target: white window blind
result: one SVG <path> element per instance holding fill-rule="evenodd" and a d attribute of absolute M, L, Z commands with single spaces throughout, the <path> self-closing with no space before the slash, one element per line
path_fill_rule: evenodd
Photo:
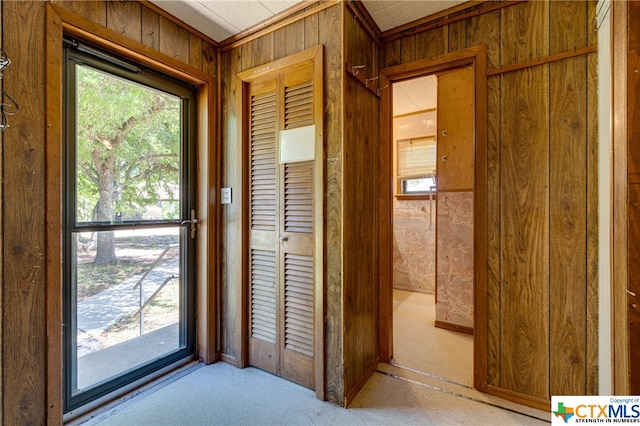
<path fill-rule="evenodd" d="M 435 137 L 426 137 L 422 138 L 416 138 L 401 140 L 397 140 L 397 172 L 399 180 L 416 179 L 426 178 L 431 176 L 436 167 L 436 142 Z"/>

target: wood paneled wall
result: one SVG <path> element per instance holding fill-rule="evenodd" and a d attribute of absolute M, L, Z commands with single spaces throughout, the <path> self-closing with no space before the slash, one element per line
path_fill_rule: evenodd
<path fill-rule="evenodd" d="M 215 74 L 217 70 L 217 50 L 211 42 L 153 10 L 139 2 L 114 0 L 112 1 L 52 0 L 58 5 L 90 21 L 101 25 L 132 40 L 193 67 L 209 74 Z"/>
<path fill-rule="evenodd" d="M 10 127 L 3 132 L 3 210 L 4 220 L 2 226 L 3 244 L 3 340 L 2 344 L 3 414 L 2 423 L 6 425 L 31 424 L 44 424 L 46 411 L 46 366 L 45 266 L 45 149 L 44 84 L 45 74 L 44 51 L 44 26 L 45 4 L 40 2 L 3 2 L 2 10 L 3 32 L 2 38 L 3 48 L 13 63 L 3 71 L 3 89 L 13 97 L 20 107 L 20 113 L 10 117 Z"/>
<path fill-rule="evenodd" d="M 58 205 L 46 206 L 46 133 L 47 123 L 45 99 L 46 68 L 45 59 L 45 1 L 13 1 L 1 3 L 2 46 L 12 60 L 12 64 L 4 71 L 2 82 L 4 90 L 12 96 L 20 106 L 20 113 L 10 117 L 10 127 L 2 133 L 2 163 L 3 177 L 1 206 L 12 206 L 3 210 L 4 219 L 2 227 L 2 292 L 2 360 L 0 374 L 3 383 L 0 401 L 0 423 L 6 425 L 47 424 L 60 424 L 61 418 L 47 418 L 47 327 L 60 327 L 53 324 L 47 325 L 47 308 L 45 271 L 47 266 L 45 221 L 47 209 L 59 209 Z M 215 73 L 217 68 L 217 53 L 214 45 L 138 2 L 114 1 L 68 1 L 55 3 L 70 11 L 158 51 L 210 74 Z"/>
<path fill-rule="evenodd" d="M 596 394 L 598 389 L 597 336 L 597 99 L 596 53 L 488 76 L 488 180 L 487 185 L 489 218 L 488 265 L 488 386 L 493 392 L 544 404 L 554 394 Z M 522 3 L 388 42 L 382 46 L 381 66 L 386 67 L 482 44 L 487 45 L 487 66 L 490 70 L 596 44 L 595 13 L 596 1 L 535 1 Z"/>
<path fill-rule="evenodd" d="M 235 193 L 233 203 L 223 207 L 221 233 L 222 253 L 221 308 L 221 350 L 223 359 L 238 366 L 243 366 L 241 323 L 235 320 L 242 316 L 242 291 L 243 273 L 241 260 L 244 254 L 242 250 L 242 148 L 239 144 L 237 132 L 239 111 L 236 102 L 236 74 L 297 52 L 322 44 L 324 45 L 324 153 L 324 199 L 325 307 L 325 398 L 341 405 L 344 400 L 342 331 L 343 241 L 343 158 L 342 79 L 343 73 L 342 44 L 342 23 L 343 5 L 336 4 L 221 52 L 221 91 L 222 111 L 221 120 L 223 165 L 222 174 L 222 187 L 232 187 Z"/>
<path fill-rule="evenodd" d="M 381 188 L 377 166 L 381 148 L 379 133 L 379 98 L 356 79 L 345 75 L 344 116 L 343 219 L 342 219 L 344 246 L 343 272 L 344 372 L 345 404 L 349 403 L 376 368 L 379 357 L 378 328 L 379 306 L 379 263 L 378 256 L 379 200 Z M 365 65 L 360 71 L 367 78 L 378 77 L 379 48 L 359 23 L 350 8 L 345 6 L 344 23 L 344 49 L 345 61 L 355 66 Z M 368 83 L 377 88 L 379 82 L 374 79 Z"/>

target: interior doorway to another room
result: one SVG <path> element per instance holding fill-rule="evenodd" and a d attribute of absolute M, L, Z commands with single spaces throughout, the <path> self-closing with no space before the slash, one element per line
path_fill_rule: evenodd
<path fill-rule="evenodd" d="M 466 386 L 473 386 L 474 346 L 473 342 L 474 248 L 474 69 L 468 66 L 455 68 L 392 83 L 393 198 L 392 202 L 393 232 L 393 354 L 391 364 Z"/>

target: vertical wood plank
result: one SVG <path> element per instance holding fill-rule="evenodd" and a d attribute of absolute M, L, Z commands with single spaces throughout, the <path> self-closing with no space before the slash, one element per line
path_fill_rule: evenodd
<path fill-rule="evenodd" d="M 380 356 L 382 362 L 389 362 L 393 351 L 393 288 L 392 284 L 393 257 L 392 252 L 393 242 L 392 221 L 393 191 L 393 180 L 391 172 L 393 158 L 392 147 L 392 98 L 389 90 L 383 90 L 380 105 L 380 118 L 379 131 L 380 135 L 379 174 L 379 209 L 380 221 L 379 236 L 380 242 L 379 265 L 380 296 L 379 300 L 380 312 Z M 380 87 L 390 86 L 390 82 L 384 74 L 380 74 Z"/>
<path fill-rule="evenodd" d="M 598 92 L 597 88 L 598 78 L 597 72 L 598 64 L 598 54 L 591 54 L 588 58 L 587 81 L 588 94 L 587 107 L 588 116 L 587 121 L 587 173 L 588 177 L 587 190 L 587 318 L 587 377 L 586 394 L 596 396 L 599 392 L 599 347 L 598 323 L 599 319 L 598 280 L 599 271 L 598 259 L 599 255 L 598 240 L 599 229 L 598 222 L 598 163 L 599 159 L 598 122 Z M 597 0 L 588 0 L 587 37 L 587 45 L 597 44 L 598 38 L 596 24 Z"/>
<path fill-rule="evenodd" d="M 587 284 L 586 270 L 587 262 L 586 246 L 587 158 L 587 130 L 586 61 L 585 56 L 557 62 L 550 64 L 550 92 L 557 95 L 550 97 L 550 197 L 550 322 L 550 362 L 551 374 L 550 395 L 582 394 L 586 393 L 586 326 Z M 550 28 L 554 29 L 551 35 L 550 46 L 551 53 L 566 51 L 572 46 L 582 46 L 587 42 L 585 29 L 570 24 L 574 20 L 586 23 L 587 15 L 586 2 L 557 1 L 550 3 Z"/>
<path fill-rule="evenodd" d="M 359 238 L 358 213 L 353 209 L 357 202 L 358 192 L 357 171 L 359 157 L 357 147 L 359 143 L 358 122 L 360 115 L 358 108 L 358 95 L 356 86 L 357 82 L 352 78 L 346 76 L 344 81 L 343 114 L 344 118 L 343 133 L 343 153 L 344 157 L 343 174 L 343 212 L 342 216 L 343 236 L 343 280 L 342 284 L 343 300 L 343 325 L 344 388 L 345 400 L 349 395 L 349 390 L 354 386 L 358 371 L 361 367 L 361 360 L 359 328 L 360 323 L 358 315 L 361 304 L 359 300 L 357 274 L 358 255 L 361 247 L 355 248 L 352 243 Z M 364 65 L 357 35 L 355 19 L 348 11 L 343 14 L 344 42 L 343 49 L 345 58 L 352 62 L 357 66 Z M 360 72 L 368 73 L 366 67 Z"/>
<path fill-rule="evenodd" d="M 383 68 L 392 66 L 397 65 L 401 63 L 401 40 L 399 39 L 384 44 L 382 48 L 382 61 L 381 65 Z"/>
<path fill-rule="evenodd" d="M 510 65 L 549 55 L 549 47 L 548 39 L 549 31 L 549 1 L 533 1 L 531 2 L 524 2 L 507 8 L 501 9 L 502 17 L 501 21 L 502 61 L 501 65 Z M 524 21 L 528 25 L 521 25 Z"/>
<path fill-rule="evenodd" d="M 76 14 L 90 21 L 106 27 L 107 23 L 107 18 L 106 1 L 102 0 L 54 0 L 55 3 Z"/>
<path fill-rule="evenodd" d="M 272 32 L 260 37 L 253 41 L 253 59 L 254 63 L 253 66 L 257 66 L 273 61 L 274 57 L 274 36 L 273 32 Z"/>
<path fill-rule="evenodd" d="M 220 299 L 220 334 L 219 338 L 220 350 L 224 358 L 233 355 L 231 346 L 233 333 L 228 330 L 229 325 L 226 318 L 235 318 L 229 315 L 230 303 L 228 295 L 229 289 L 230 270 L 228 241 L 230 233 L 229 228 L 229 215 L 226 206 L 221 206 L 220 215 L 220 248 L 221 254 L 219 295 Z M 227 176 L 229 145 L 228 140 L 231 117 L 230 106 L 231 98 L 230 77 L 230 66 L 233 50 L 219 55 L 221 75 L 219 77 L 220 103 L 221 107 L 219 127 L 220 137 L 220 154 L 222 158 L 220 162 L 220 187 L 226 187 L 230 185 Z M 229 363 L 231 360 L 226 359 Z"/>
<path fill-rule="evenodd" d="M 45 197 L 46 213 L 46 291 L 47 355 L 46 364 L 47 375 L 45 380 L 47 396 L 46 415 L 48 424 L 60 422 L 63 416 L 63 396 L 61 391 L 63 380 L 63 327 L 55 327 L 51 325 L 62 324 L 63 313 L 62 280 L 62 254 L 60 249 L 62 245 L 62 209 L 50 206 L 62 206 L 63 199 L 62 186 L 63 140 L 63 109 L 61 103 L 50 101 L 56 99 L 62 99 L 63 58 L 59 42 L 62 31 L 60 19 L 47 4 L 46 17 L 46 39 L 45 43 L 46 73 L 46 146 L 45 150 L 46 162 L 46 193 Z"/>
<path fill-rule="evenodd" d="M 242 262 L 236 261 L 243 257 L 242 246 L 242 196 L 236 202 L 225 206 L 223 213 L 225 252 L 225 264 L 226 274 L 222 289 L 224 333 L 222 345 L 224 353 L 230 355 L 237 366 L 241 365 L 243 355 L 240 348 L 241 340 L 242 301 L 238 287 L 242 287 L 243 277 Z M 238 47 L 225 54 L 227 69 L 224 89 L 222 134 L 224 158 L 222 174 L 224 186 L 242 188 L 242 148 L 238 143 L 238 136 L 236 132 L 240 106 L 236 104 L 236 75 L 241 69 L 244 50 Z"/>
<path fill-rule="evenodd" d="M 287 32 L 286 27 L 277 29 L 274 33 L 274 59 L 279 59 L 285 57 L 287 54 L 286 50 L 287 48 Z"/>
<path fill-rule="evenodd" d="M 549 3 L 549 14 L 550 42 L 549 46 L 550 54 L 559 53 L 586 46 L 588 42 L 588 36 L 587 29 L 589 25 L 596 25 L 592 22 L 587 22 L 589 17 L 587 8 L 588 4 L 586 0 L 579 1 L 563 0 L 561 1 L 553 1 Z M 574 22 L 580 23 L 583 25 L 575 25 Z"/>
<path fill-rule="evenodd" d="M 500 134 L 501 112 L 501 76 L 494 76 L 487 79 L 488 126 L 487 143 L 487 191 L 488 227 L 487 231 L 488 239 L 487 292 L 488 298 L 487 302 L 488 308 L 488 336 L 487 371 L 489 384 L 495 385 L 499 383 L 501 351 L 500 337 L 501 287 L 501 237 L 500 233 L 501 225 L 500 221 L 501 201 L 500 193 L 501 185 L 501 145 Z"/>
<path fill-rule="evenodd" d="M 448 43 L 447 28 L 444 26 L 432 30 L 416 34 L 416 59 L 422 59 L 431 58 L 446 53 Z"/>
<path fill-rule="evenodd" d="M 447 26 L 448 32 L 448 46 L 447 51 L 452 52 L 476 45 L 482 44 L 484 43 L 474 43 L 467 40 L 469 24 L 470 26 L 473 21 L 474 18 L 452 23 Z M 477 5 L 450 15 L 449 18 L 451 18 L 474 11 L 497 2 L 492 1 L 488 1 L 481 5 Z M 483 34 L 493 30 L 492 28 L 481 28 L 480 30 Z"/>
<path fill-rule="evenodd" d="M 253 57 L 253 42 L 248 42 L 250 43 L 246 43 L 239 47 L 241 55 L 241 61 L 240 66 L 237 71 L 240 71 L 248 69 L 253 68 L 254 64 Z"/>
<path fill-rule="evenodd" d="M 550 100 L 551 131 L 550 138 L 550 231 L 551 235 L 550 248 L 550 339 L 551 395 L 584 394 L 586 390 L 586 337 L 585 333 L 587 292 L 586 261 L 586 186 L 587 182 L 586 119 L 586 66 L 586 58 L 574 58 L 551 64 L 551 74 L 550 91 L 563 96 L 552 96 Z"/>
<path fill-rule="evenodd" d="M 158 51 L 159 47 L 160 25 L 160 18 L 157 13 L 143 6 L 142 8 L 141 25 L 141 36 L 142 44 Z"/>
<path fill-rule="evenodd" d="M 405 37 L 401 39 L 401 63 L 407 63 L 416 60 L 416 36 L 411 36 L 409 37 Z"/>
<path fill-rule="evenodd" d="M 326 271 L 325 280 L 325 306 L 326 312 L 325 331 L 325 343 L 326 399 L 340 405 L 344 402 L 343 342 L 342 291 L 342 222 L 343 218 L 342 203 L 343 196 L 342 183 L 343 179 L 342 172 L 342 79 L 343 73 L 342 52 L 342 16 L 341 5 L 337 5 L 320 12 L 318 21 L 319 35 L 319 42 L 325 46 L 325 71 L 324 75 L 325 101 L 325 113 L 326 175 L 325 209 L 326 213 L 325 234 Z"/>
<path fill-rule="evenodd" d="M 488 242 L 487 288 L 488 324 L 487 372 L 489 385 L 498 385 L 500 380 L 500 364 L 502 348 L 500 341 L 501 272 L 501 242 L 500 235 L 501 225 L 500 221 L 501 201 L 500 191 L 501 187 L 501 98 L 502 76 L 492 76 L 487 79 L 487 124 L 488 128 L 487 139 L 487 196 L 488 226 L 487 230 Z M 487 48 L 487 68 L 496 68 L 500 62 L 500 10 L 468 19 L 466 27 L 467 46 L 472 46 L 484 44 Z"/>
<path fill-rule="evenodd" d="M 586 395 L 595 395 L 599 394 L 598 347 L 598 314 L 599 310 L 598 289 L 599 285 L 598 278 L 598 258 L 599 254 L 598 245 L 598 236 L 599 232 L 598 221 L 598 121 L 597 65 L 598 55 L 594 53 L 588 56 L 587 80 L 586 84 L 587 90 L 587 198 L 587 282 L 587 300 L 586 315 L 587 319 L 586 354 Z M 595 22 L 594 18 L 588 22 Z M 595 11 L 595 6 L 591 4 L 592 7 Z"/>
<path fill-rule="evenodd" d="M 304 19 L 305 25 L 304 23 L 305 32 L 304 37 L 305 45 L 305 49 L 307 49 L 318 45 L 319 28 L 318 23 L 318 14 L 314 14 L 309 16 Z"/>
<path fill-rule="evenodd" d="M 3 205 L 11 205 L 12 209 L 5 209 L 2 228 L 4 252 L 3 261 L 3 339 L 3 418 L 0 423 L 11 425 L 46 424 L 46 367 L 47 363 L 45 253 L 45 133 L 44 98 L 45 65 L 43 52 L 45 47 L 45 2 L 17 1 L 2 3 L 3 48 L 13 63 L 3 71 L 2 87 L 20 106 L 19 113 L 8 118 L 10 126 L 3 133 L 3 175 L 11 177 L 11 185 L 4 184 Z"/>
<path fill-rule="evenodd" d="M 354 66 L 364 65 L 361 61 L 358 48 L 353 45 L 357 45 L 358 41 L 355 32 L 355 19 L 351 13 L 348 12 L 344 14 L 344 21 L 343 25 L 344 29 L 344 34 L 343 41 L 344 39 L 343 49 L 345 61 L 350 63 Z M 345 100 L 351 100 L 350 94 L 351 94 L 352 87 L 348 79 L 345 82 Z M 345 107 L 345 116 L 347 112 L 346 104 Z M 366 70 L 362 70 L 361 71 L 366 72 Z"/>
<path fill-rule="evenodd" d="M 304 20 L 299 20 L 292 23 L 286 27 L 286 50 L 285 48 L 286 55 L 290 55 L 304 50 L 305 44 L 305 24 Z"/>
<path fill-rule="evenodd" d="M 357 119 L 356 106 L 355 79 L 346 77 L 344 84 L 344 120 L 343 145 L 344 160 L 343 173 L 343 217 L 342 221 L 343 233 L 343 299 L 344 324 L 343 328 L 344 336 L 344 390 L 346 395 L 353 385 L 357 367 L 355 364 L 359 346 L 357 329 L 358 319 L 354 312 L 358 307 L 357 292 L 353 290 L 356 286 L 354 269 L 357 264 L 357 250 L 351 245 L 357 237 L 353 235 L 357 230 L 357 214 L 353 210 L 354 199 L 357 195 L 356 181 L 354 172 L 357 166 L 357 127 L 353 120 Z M 348 27 L 348 18 L 345 22 L 345 28 Z"/>
<path fill-rule="evenodd" d="M 215 47 L 211 44 L 203 40 L 202 49 L 202 59 L 203 63 L 202 68 L 203 71 L 210 75 L 216 75 L 217 78 L 221 77 L 217 75 L 217 52 Z"/>
<path fill-rule="evenodd" d="M 188 63 L 189 57 L 189 33 L 184 29 L 160 15 L 159 38 L 159 51 L 184 63 Z"/>
<path fill-rule="evenodd" d="M 549 398 L 549 290 L 548 285 L 549 265 L 549 210 L 548 177 L 549 173 L 548 110 L 548 65 L 503 75 L 501 127 L 502 153 L 501 178 L 501 246 L 502 268 L 501 317 L 501 339 L 500 386 L 511 391 L 544 399 Z"/>
<path fill-rule="evenodd" d="M 140 3 L 129 1 L 112 0 L 106 2 L 107 6 L 107 28 L 108 28 L 133 40 L 140 42 L 142 41 L 141 36 L 142 8 Z"/>
<path fill-rule="evenodd" d="M 201 38 L 193 34 L 189 34 L 189 65 L 202 71 L 203 61 L 203 43 Z"/>
<path fill-rule="evenodd" d="M 502 75 L 502 158 L 501 171 L 501 259 L 502 265 L 501 314 L 502 352 L 500 382 L 502 388 L 536 398 L 549 399 L 549 360 L 549 154 L 549 66 L 540 66 Z M 506 65 L 547 55 L 549 50 L 548 2 L 525 2 L 501 10 L 501 62 Z M 527 21 L 526 27 L 520 24 Z"/>
<path fill-rule="evenodd" d="M 500 10 L 482 15 L 469 19 L 466 28 L 467 45 L 470 46 L 485 44 L 487 48 L 487 68 L 491 69 L 499 67 L 501 63 L 501 35 L 500 31 L 501 25 L 501 15 Z"/>
<path fill-rule="evenodd" d="M 248 364 L 248 348 L 243 338 L 245 318 L 243 291 L 245 280 L 242 263 L 235 260 L 243 258 L 243 217 L 242 202 L 225 205 L 223 211 L 222 222 L 224 226 L 223 248 L 224 252 L 223 277 L 221 293 L 223 326 L 222 349 L 228 361 L 240 368 Z M 224 158 L 222 169 L 222 186 L 241 189 L 243 185 L 242 177 L 243 163 L 242 143 L 238 143 L 238 119 L 242 106 L 236 104 L 238 87 L 236 76 L 239 72 L 253 67 L 253 41 L 237 47 L 226 53 L 227 61 L 223 90 L 222 147 Z"/>
<path fill-rule="evenodd" d="M 447 51 L 451 52 L 464 49 L 466 46 L 466 26 L 468 21 L 459 21 L 448 25 L 448 38 Z"/>

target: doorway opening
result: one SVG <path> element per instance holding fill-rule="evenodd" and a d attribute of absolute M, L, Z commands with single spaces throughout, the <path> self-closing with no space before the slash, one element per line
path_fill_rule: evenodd
<path fill-rule="evenodd" d="M 380 83 L 392 87 L 381 99 L 381 140 L 387 143 L 386 155 L 381 158 L 382 173 L 390 184 L 381 204 L 381 260 L 380 309 L 380 345 L 381 360 L 478 389 L 487 392 L 487 374 L 486 203 L 486 49 L 481 45 L 463 51 L 383 69 Z M 412 157 L 423 158 L 414 162 Z"/>
<path fill-rule="evenodd" d="M 393 204 L 393 281 L 394 349 L 391 365 L 413 370 L 466 386 L 473 386 L 473 124 L 473 75 L 471 67 L 463 67 L 392 83 L 394 193 Z"/>

